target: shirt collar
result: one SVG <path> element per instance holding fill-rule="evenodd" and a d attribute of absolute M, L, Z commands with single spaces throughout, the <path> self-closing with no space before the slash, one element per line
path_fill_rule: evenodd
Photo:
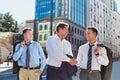
<path fill-rule="evenodd" d="M 98 42 L 97 41 L 92 45 L 97 46 Z M 91 43 L 88 42 L 87 44 L 89 45 Z"/>
<path fill-rule="evenodd" d="M 62 41 L 65 39 L 61 40 L 57 34 L 55 34 L 55 37 L 60 40 Z"/>
<path fill-rule="evenodd" d="M 31 45 L 33 42 L 33 40 L 31 40 L 30 43 Z M 26 41 L 24 41 L 25 43 L 26 45 Z"/>

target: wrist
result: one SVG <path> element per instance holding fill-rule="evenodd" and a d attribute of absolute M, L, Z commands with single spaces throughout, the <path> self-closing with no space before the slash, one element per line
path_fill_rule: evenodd
<path fill-rule="evenodd" d="M 94 54 L 96 55 L 97 58 L 99 55 L 99 53 Z"/>

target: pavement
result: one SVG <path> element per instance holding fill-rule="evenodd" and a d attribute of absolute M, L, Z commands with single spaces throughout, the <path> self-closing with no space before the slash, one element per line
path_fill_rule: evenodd
<path fill-rule="evenodd" d="M 0 65 L 0 80 L 17 80 L 17 78 L 15 74 L 12 74 L 12 67 L 11 66 L 7 67 L 7 66 L 3 66 L 1 67 Z M 120 80 L 120 61 L 116 62 L 114 62 L 113 64 L 113 68 L 112 71 L 113 69 L 112 73 L 111 80 Z M 79 72 L 80 72 L 79 70 L 75 76 L 73 76 L 73 80 L 80 80 L 79 77 Z M 47 71 L 43 72 L 42 79 L 42 80 L 46 80 L 46 74 L 45 76 L 46 72 Z M 12 65 L 12 63 L 9 64 Z M 3 64 L 5 65 L 5 63 Z"/>

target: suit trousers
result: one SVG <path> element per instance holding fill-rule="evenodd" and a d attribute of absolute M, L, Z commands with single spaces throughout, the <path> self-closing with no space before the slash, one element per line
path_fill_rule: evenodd
<path fill-rule="evenodd" d="M 56 68 L 48 65 L 47 70 L 47 74 L 46 78 L 48 78 L 45 80 L 72 80 L 72 77 L 63 79 L 65 77 L 61 77 L 60 74 L 62 73 L 59 72 L 59 68 Z M 64 75 L 63 74 L 63 76 L 64 76 Z"/>
<path fill-rule="evenodd" d="M 20 68 L 19 75 L 19 80 L 39 80 L 40 79 L 40 75 L 37 73 L 35 73 L 35 70 L 31 70 L 22 68 Z"/>
<path fill-rule="evenodd" d="M 93 72 L 89 73 L 91 72 L 81 71 L 80 74 L 79 78 L 80 76 L 80 80 L 101 80 L 101 77 L 100 72 Z"/>

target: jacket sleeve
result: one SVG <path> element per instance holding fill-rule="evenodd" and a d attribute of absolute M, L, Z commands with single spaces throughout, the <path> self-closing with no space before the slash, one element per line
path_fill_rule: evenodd
<path fill-rule="evenodd" d="M 98 63 L 102 65 L 107 66 L 109 63 L 108 56 L 107 58 L 107 53 L 105 48 L 101 47 L 99 52 L 99 56 L 97 58 Z"/>

